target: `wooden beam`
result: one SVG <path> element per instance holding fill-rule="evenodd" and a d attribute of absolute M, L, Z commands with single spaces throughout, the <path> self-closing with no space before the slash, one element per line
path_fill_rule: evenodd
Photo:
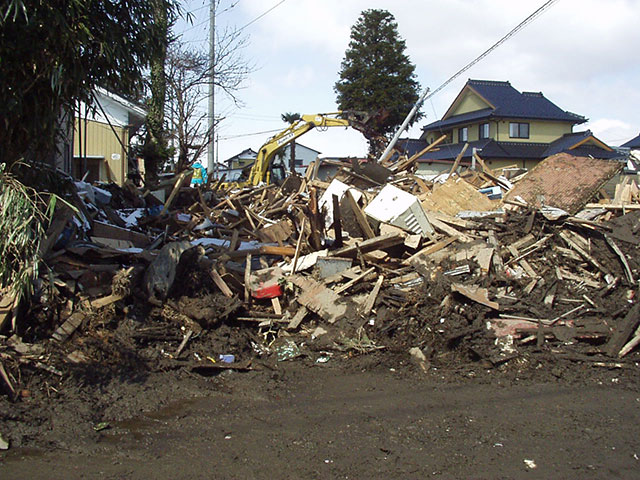
<path fill-rule="evenodd" d="M 449 175 L 452 175 L 457 169 L 461 160 L 463 157 L 469 145 L 468 142 L 467 144 L 466 142 L 461 151 L 457 156 L 449 172 Z"/>
<path fill-rule="evenodd" d="M 368 296 L 362 308 L 361 313 L 362 316 L 366 317 L 370 314 L 372 310 L 383 283 L 385 278 L 382 274 L 378 278 L 376 283 L 373 289 Z"/>
<path fill-rule="evenodd" d="M 368 275 L 375 271 L 375 267 L 371 267 L 360 274 L 356 277 L 335 290 L 335 293 L 340 294 L 344 292 L 360 281 Z"/>
<path fill-rule="evenodd" d="M 359 249 L 362 253 L 387 248 L 401 244 L 404 242 L 404 235 L 395 233 L 390 234 L 378 236 L 364 241 L 360 243 L 330 252 L 329 256 L 347 257 L 352 258 L 356 257 Z"/>
<path fill-rule="evenodd" d="M 350 190 L 347 190 L 345 195 L 348 203 L 355 216 L 356 220 L 361 228 L 365 236 L 365 238 L 370 239 L 376 236 L 364 213 L 354 198 Z"/>

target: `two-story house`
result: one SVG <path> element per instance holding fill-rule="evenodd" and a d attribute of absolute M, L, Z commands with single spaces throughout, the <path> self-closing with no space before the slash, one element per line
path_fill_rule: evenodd
<path fill-rule="evenodd" d="M 473 80 L 469 79 L 441 119 L 424 127 L 420 139 L 400 142 L 399 146 L 405 145 L 408 156 L 418 152 L 444 134 L 447 138 L 434 150 L 422 155 L 418 161 L 418 174 L 433 175 L 449 170 L 452 163 L 462 150 L 465 144 L 469 145 L 461 161 L 462 165 L 471 165 L 474 149 L 492 169 L 510 166 L 530 168 L 548 156 L 565 151 L 577 156 L 590 155 L 600 158 L 613 158 L 618 154 L 589 131 L 573 133 L 573 127 L 588 121 L 585 117 L 562 109 L 549 100 L 540 92 L 519 92 L 509 82 L 499 81 Z"/>

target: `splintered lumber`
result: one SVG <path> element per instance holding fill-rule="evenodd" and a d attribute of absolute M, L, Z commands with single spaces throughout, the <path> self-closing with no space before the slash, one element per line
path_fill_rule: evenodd
<path fill-rule="evenodd" d="M 87 302 L 91 308 L 96 309 L 102 308 L 106 306 L 110 305 L 125 298 L 125 295 L 117 294 L 113 294 L 107 296 L 92 300 Z"/>
<path fill-rule="evenodd" d="M 306 223 L 306 216 L 303 220 L 301 228 L 297 242 L 293 261 L 292 269 L 291 274 L 295 274 L 298 263 L 302 241 L 304 234 Z"/>
<path fill-rule="evenodd" d="M 333 212 L 333 225 L 335 237 L 335 245 L 340 248 L 343 245 L 342 234 L 341 213 L 340 210 L 339 199 L 338 195 L 332 194 Z"/>
<path fill-rule="evenodd" d="M 211 266 L 208 270 L 210 276 L 215 284 L 224 295 L 230 298 L 233 297 L 233 293 L 229 287 L 219 273 L 215 268 L 216 267 Z"/>
<path fill-rule="evenodd" d="M 16 393 L 15 389 L 9 377 L 6 372 L 6 371 L 2 362 L 0 360 L 0 377 L 2 378 L 14 397 L 15 397 Z"/>
<path fill-rule="evenodd" d="M 630 337 L 637 328 L 640 321 L 640 304 L 635 304 L 627 314 L 624 319 L 619 322 L 613 334 L 606 345 L 604 350 L 606 354 L 613 357 L 618 356 Z"/>
<path fill-rule="evenodd" d="M 170 207 L 173 201 L 180 189 L 186 178 L 192 173 L 190 169 L 186 169 L 177 176 L 173 189 L 169 197 L 165 203 L 161 212 L 160 215 L 164 215 Z"/>
<path fill-rule="evenodd" d="M 358 252 L 359 251 L 363 253 L 375 250 L 383 249 L 402 244 L 404 241 L 404 235 L 396 233 L 394 234 L 390 234 L 378 236 L 364 241 L 351 246 L 346 247 L 330 252 L 328 256 L 347 257 L 352 258 L 357 256 Z"/>
<path fill-rule="evenodd" d="M 135 247 L 142 248 L 148 246 L 150 242 L 148 237 L 144 234 L 98 221 L 94 221 L 92 232 L 92 236 L 94 237 L 117 240 L 130 241 Z"/>
<path fill-rule="evenodd" d="M 289 323 L 286 329 L 293 330 L 297 329 L 307 315 L 308 315 L 309 311 L 305 306 L 301 306 L 296 313 Z"/>
<path fill-rule="evenodd" d="M 278 297 L 272 297 L 271 300 L 272 306 L 274 310 L 274 313 L 278 315 L 282 315 L 282 308 L 279 300 Z"/>
<path fill-rule="evenodd" d="M 194 332 L 190 329 L 189 329 L 184 336 L 182 341 L 178 348 L 174 354 L 173 356 L 174 358 L 178 358 L 182 352 L 193 335 Z"/>
<path fill-rule="evenodd" d="M 619 353 L 619 357 L 623 357 L 631 351 L 640 344 L 640 327 L 638 327 L 635 332 L 633 338 L 621 349 Z"/>
<path fill-rule="evenodd" d="M 446 135 L 442 135 L 442 136 L 419 152 L 415 154 L 411 157 L 405 160 L 400 161 L 390 167 L 390 170 L 396 173 L 398 173 L 407 169 L 413 165 L 422 155 L 433 149 L 444 140 L 448 137 Z"/>
<path fill-rule="evenodd" d="M 243 257 L 248 254 L 255 255 L 268 255 L 291 256 L 295 255 L 295 247 L 285 246 L 282 247 L 278 246 L 274 246 L 264 245 L 257 248 L 251 249 L 237 250 L 233 252 L 225 252 L 224 255 L 233 258 Z M 217 254 L 218 257 L 223 254 Z M 216 256 L 215 254 L 210 256 Z"/>
<path fill-rule="evenodd" d="M 360 281 L 368 275 L 375 271 L 375 267 L 371 267 L 360 274 L 334 291 L 339 294 L 344 292 Z"/>
<path fill-rule="evenodd" d="M 340 295 L 315 280 L 297 275 L 293 275 L 290 279 L 292 283 L 301 289 L 301 292 L 296 299 L 296 301 L 318 315 L 326 321 L 333 324 L 338 320 L 348 316 L 349 312 L 354 310 L 353 301 L 348 298 L 339 297 Z"/>
<path fill-rule="evenodd" d="M 441 250 L 445 248 L 449 245 L 457 240 L 457 237 L 450 237 L 448 238 L 426 247 L 421 250 L 402 262 L 403 264 L 408 265 L 420 258 L 428 256 Z"/>
<path fill-rule="evenodd" d="M 483 248 L 476 254 L 475 258 L 480 267 L 482 272 L 486 274 L 489 272 L 494 252 L 494 247 L 489 247 L 487 248 Z"/>
<path fill-rule="evenodd" d="M 457 156 L 449 172 L 449 175 L 452 175 L 457 169 L 460 163 L 460 162 L 464 155 L 469 145 L 468 142 L 467 144 L 466 142 L 461 151 Z"/>
<path fill-rule="evenodd" d="M 640 204 L 617 204 L 607 203 L 603 204 L 595 203 L 588 203 L 585 208 L 594 209 L 617 210 L 640 210 Z"/>
<path fill-rule="evenodd" d="M 584 259 L 590 263 L 599 270 L 605 275 L 610 273 L 596 260 L 590 255 L 582 248 L 578 245 L 576 241 L 572 240 L 566 232 L 559 232 L 559 236 L 571 247 L 579 253 Z"/>
<path fill-rule="evenodd" d="M 384 281 L 384 276 L 380 275 L 378 278 L 376 283 L 373 289 L 369 294 L 362 308 L 361 313 L 362 316 L 366 317 L 370 314 L 372 310 L 381 288 Z"/>
<path fill-rule="evenodd" d="M 79 312 L 75 312 L 60 326 L 56 330 L 52 335 L 53 339 L 59 342 L 63 342 L 69 338 L 77 329 L 82 323 L 85 317 L 83 313 Z"/>
<path fill-rule="evenodd" d="M 453 237 L 457 237 L 460 242 L 465 243 L 469 243 L 473 241 L 473 238 L 463 233 L 451 226 L 441 221 L 429 212 L 426 212 L 427 217 L 432 226 L 437 230 L 443 233 Z"/>
<path fill-rule="evenodd" d="M 605 235 L 605 239 L 611 248 L 616 254 L 619 258 L 623 266 L 627 278 L 631 284 L 635 283 L 634 278 L 628 263 L 624 254 L 613 240 L 607 235 Z"/>
<path fill-rule="evenodd" d="M 452 284 L 451 287 L 452 291 L 459 293 L 472 300 L 495 310 L 499 310 L 500 307 L 498 303 L 493 301 L 490 301 L 488 297 L 488 291 L 487 289 L 474 286 L 469 286 L 458 284 Z"/>
<path fill-rule="evenodd" d="M 245 263 L 244 280 L 244 301 L 247 305 L 250 301 L 250 283 L 251 269 L 252 255 L 248 254 L 245 259 L 246 265 Z"/>
<path fill-rule="evenodd" d="M 375 234 L 364 213 L 354 198 L 350 190 L 346 190 L 345 197 L 350 207 L 353 212 L 357 222 L 364 234 L 366 239 L 370 239 L 375 237 Z"/>

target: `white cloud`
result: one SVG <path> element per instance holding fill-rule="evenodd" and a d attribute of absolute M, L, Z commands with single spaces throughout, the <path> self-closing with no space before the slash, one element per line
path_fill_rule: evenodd
<path fill-rule="evenodd" d="M 261 67 L 252 76 L 250 84 L 240 95 L 246 106 L 258 115 L 276 118 L 283 112 L 315 113 L 336 109 L 333 88 L 349 38 L 350 29 L 363 9 L 374 8 L 388 9 L 397 19 L 399 33 L 406 42 L 408 54 L 415 65 L 420 84 L 433 89 L 495 42 L 542 4 L 542 0 L 426 0 L 422 1 L 396 0 L 288 0 L 249 27 L 250 43 L 244 54 Z M 638 111 L 640 103 L 640 68 L 637 64 L 637 47 L 640 43 L 640 29 L 636 24 L 640 14 L 640 2 L 635 0 L 560 0 L 515 36 L 433 98 L 424 110 L 428 117 L 420 125 L 434 121 L 433 108 L 441 116 L 468 78 L 508 80 L 520 91 L 541 91 L 560 107 L 591 118 L 589 125 L 602 140 L 616 144 L 626 135 L 630 138 L 640 130 Z M 366 153 L 366 145 L 358 134 L 339 136 L 331 132 L 322 135 L 308 134 L 299 141 L 328 154 L 359 155 Z M 232 11 L 220 16 L 220 21 L 242 26 L 261 15 L 278 1 L 242 0 Z M 254 123 L 236 118 L 224 128 L 230 134 L 284 127 L 280 121 Z M 221 157 L 229 156 L 248 146 L 258 147 L 267 138 L 258 136 L 223 142 L 219 145 Z M 417 135 L 420 127 L 414 127 L 412 133 Z"/>

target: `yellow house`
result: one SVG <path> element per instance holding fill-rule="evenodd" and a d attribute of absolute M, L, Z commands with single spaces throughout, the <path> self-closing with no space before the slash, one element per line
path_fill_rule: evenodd
<path fill-rule="evenodd" d="M 593 136 L 590 131 L 573 133 L 573 126 L 588 121 L 585 117 L 562 109 L 550 101 L 540 92 L 519 92 L 508 82 L 500 81 L 470 80 L 469 80 L 440 120 L 423 127 L 423 133 L 418 141 L 412 141 L 410 151 L 417 152 L 443 135 L 447 137 L 437 150 L 425 154 L 418 159 L 418 174 L 437 174 L 450 168 L 452 163 L 462 150 L 464 145 L 469 145 L 462 159 L 462 165 L 471 164 L 474 149 L 492 169 L 513 166 L 529 169 L 546 157 L 564 151 L 577 155 L 590 155 L 600 158 L 611 158 L 618 155 L 614 150 Z"/>
<path fill-rule="evenodd" d="M 122 185 L 127 178 L 129 150 L 131 138 L 144 122 L 146 115 L 145 110 L 121 97 L 103 89 L 97 89 L 94 93 L 93 102 L 89 104 L 81 103 L 75 113 L 74 144 L 73 150 L 74 155 L 71 175 L 79 179 L 84 179 L 89 182 L 101 181 L 106 182 L 113 182 Z"/>

